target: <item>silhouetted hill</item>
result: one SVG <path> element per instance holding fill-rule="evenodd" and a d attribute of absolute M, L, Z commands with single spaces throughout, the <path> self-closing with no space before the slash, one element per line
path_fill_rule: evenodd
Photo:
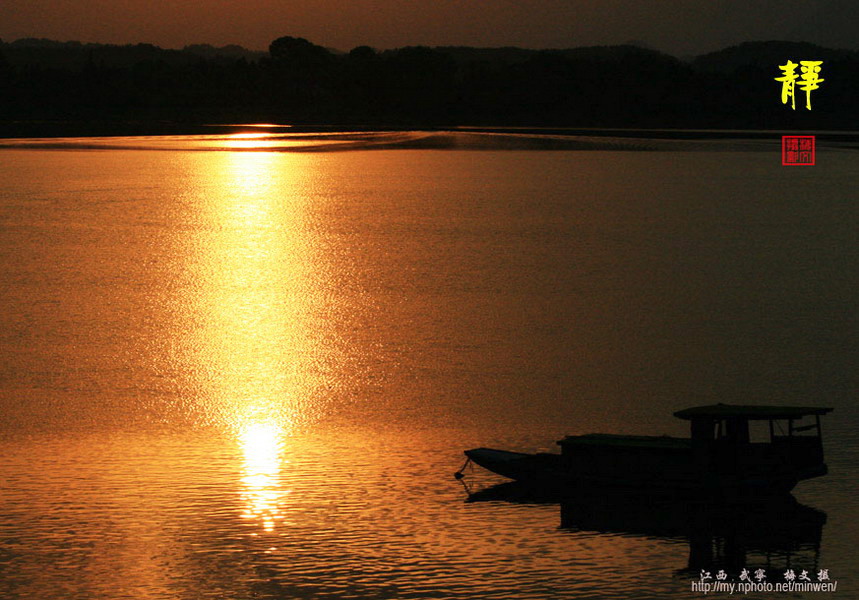
<path fill-rule="evenodd" d="M 695 86 L 701 90 L 709 82 L 710 93 L 700 98 L 699 105 L 710 114 L 718 115 L 721 122 L 735 117 L 743 126 L 767 128 L 784 127 L 803 129 L 825 128 L 856 130 L 856 113 L 853 101 L 859 91 L 859 52 L 827 48 L 805 42 L 767 41 L 744 43 L 697 57 L 691 63 L 695 78 L 700 82 Z M 783 75 L 778 65 L 785 65 L 788 59 L 796 63 L 805 60 L 822 60 L 822 84 L 812 95 L 812 110 L 794 110 L 780 102 L 780 84 L 774 79 Z M 798 95 L 804 105 L 805 93 L 797 91 Z"/>
<path fill-rule="evenodd" d="M 755 67 L 772 70 L 778 74 L 777 65 L 785 64 L 788 59 L 798 62 L 802 60 L 821 60 L 825 61 L 848 60 L 859 60 L 859 53 L 854 51 L 825 48 L 817 45 L 805 42 L 777 41 L 767 41 L 763 42 L 748 42 L 696 57 L 691 64 L 697 70 L 709 72 L 730 73 L 746 67 Z"/>
<path fill-rule="evenodd" d="M 593 46 L 568 49 L 558 51 L 565 57 L 572 60 L 582 60 L 600 62 L 623 62 L 628 61 L 676 64 L 680 62 L 677 58 L 656 50 L 635 45 L 625 44 L 612 46 Z"/>
<path fill-rule="evenodd" d="M 181 50 L 165 49 L 146 43 L 122 45 L 83 43 L 75 41 L 62 42 L 38 38 L 25 38 L 6 44 L 0 43 L 0 48 L 12 66 L 70 69 L 92 62 L 112 67 L 129 67 L 144 61 L 161 61 L 174 66 L 191 64 L 201 58 L 215 60 L 235 60 L 241 58 L 256 62 L 267 55 L 263 52 L 256 52 L 234 45 L 218 48 L 205 44 L 190 45 Z"/>
<path fill-rule="evenodd" d="M 447 46 L 445 47 L 434 47 L 433 50 L 450 56 L 458 63 L 462 64 L 473 63 L 484 63 L 495 66 L 506 65 L 524 62 L 539 51 L 513 47 L 487 48 Z M 389 50 L 383 54 L 394 53 L 398 50 Z"/>
<path fill-rule="evenodd" d="M 684 62 L 672 56 L 633 44 L 552 50 L 416 46 L 380 51 L 362 45 L 344 55 L 299 37 L 284 36 L 272 41 L 268 53 L 249 51 L 238 46 L 190 45 L 181 50 L 166 50 L 146 43 L 122 46 L 28 39 L 0 45 L 0 121 L 118 121 L 202 123 L 256 121 L 342 126 L 426 127 L 454 125 L 572 127 L 784 129 L 856 129 L 855 98 L 859 96 L 859 52 L 829 49 L 802 42 L 755 42 L 734 46 Z M 780 102 L 779 65 L 788 60 L 824 60 L 821 88 L 814 92 L 813 110 L 794 110 Z"/>
<path fill-rule="evenodd" d="M 432 47 L 431 50 L 451 56 L 457 63 L 464 64 L 472 62 L 482 62 L 496 66 L 523 63 L 541 53 L 557 54 L 571 60 L 587 60 L 603 62 L 616 62 L 641 58 L 679 62 L 676 58 L 658 51 L 635 44 L 624 44 L 612 46 L 596 46 L 551 50 L 538 50 L 513 47 L 487 48 L 452 46 Z M 399 49 L 384 51 L 383 55 L 396 53 Z"/>
<path fill-rule="evenodd" d="M 228 60 L 243 59 L 250 61 L 257 61 L 267 56 L 267 53 L 260 51 L 253 51 L 237 45 L 229 45 L 221 47 L 215 47 L 208 44 L 194 44 L 192 45 L 186 45 L 182 50 L 187 53 L 193 54 L 203 58 Z"/>

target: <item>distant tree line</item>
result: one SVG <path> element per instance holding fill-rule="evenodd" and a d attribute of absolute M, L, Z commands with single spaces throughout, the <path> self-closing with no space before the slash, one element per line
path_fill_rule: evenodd
<path fill-rule="evenodd" d="M 514 48 L 408 47 L 380 52 L 364 45 L 342 54 L 297 37 L 282 37 L 272 42 L 267 54 L 237 47 L 188 46 L 182 50 L 166 50 L 147 44 L 121 46 L 28 40 L 0 44 L 0 121 L 168 121 L 181 123 L 232 122 L 275 122 L 343 126 L 422 127 L 458 125 L 682 128 L 803 128 L 856 129 L 856 102 L 859 97 L 859 53 L 790 42 L 749 42 L 686 61 L 649 49 L 628 45 L 537 51 Z M 779 66 L 788 60 L 824 60 L 820 89 L 812 92 L 812 111 L 804 109 L 804 94 L 795 111 L 780 102 Z"/>

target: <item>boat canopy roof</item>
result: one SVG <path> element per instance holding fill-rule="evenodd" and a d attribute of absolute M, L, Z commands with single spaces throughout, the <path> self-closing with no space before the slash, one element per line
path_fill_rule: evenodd
<path fill-rule="evenodd" d="M 831 412 L 833 408 L 817 407 L 751 405 L 733 405 L 720 403 L 711 405 L 689 408 L 675 412 L 673 416 L 686 420 L 709 419 L 740 418 L 752 420 L 797 419 L 809 415 L 822 415 Z"/>

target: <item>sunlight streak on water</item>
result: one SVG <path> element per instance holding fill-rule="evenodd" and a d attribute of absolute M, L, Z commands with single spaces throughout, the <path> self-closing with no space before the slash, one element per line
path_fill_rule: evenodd
<path fill-rule="evenodd" d="M 305 376 L 311 356 L 307 317 L 312 296 L 305 281 L 310 261 L 303 244 L 300 195 L 285 193 L 292 173 L 284 168 L 283 158 L 269 153 L 229 153 L 212 164 L 212 170 L 204 174 L 217 182 L 216 192 L 206 207 L 214 234 L 205 248 L 206 285 L 198 298 L 205 314 L 199 356 L 208 371 L 209 396 L 224 425 L 234 432 L 243 454 L 242 496 L 246 505 L 243 517 L 258 519 L 269 533 L 283 517 L 279 504 L 289 492 L 280 483 L 283 437 L 305 417 L 313 391 Z"/>
<path fill-rule="evenodd" d="M 250 422 L 239 436 L 244 456 L 244 474 L 242 481 L 245 487 L 242 496 L 248 506 L 242 516 L 249 519 L 256 519 L 261 521 L 264 529 L 268 532 L 273 532 L 277 522 L 285 518 L 279 505 L 291 491 L 282 488 L 279 479 L 281 469 L 282 431 L 279 426 L 271 422 Z"/>
<path fill-rule="evenodd" d="M 279 147 L 284 143 L 279 139 L 271 139 L 268 133 L 238 133 L 232 135 L 227 139 L 222 142 L 225 149 L 238 150 L 244 150 L 255 149 L 264 150 Z M 249 170 L 253 172 L 254 168 Z"/>
<path fill-rule="evenodd" d="M 227 424 L 241 430 L 248 422 L 278 421 L 284 428 L 293 420 L 307 392 L 298 374 L 303 373 L 302 362 L 308 357 L 306 324 L 303 317 L 307 311 L 304 278 L 308 268 L 302 246 L 300 217 L 301 207 L 277 191 L 279 156 L 265 153 L 231 153 L 212 164 L 212 171 L 204 175 L 217 178 L 217 191 L 205 206 L 212 234 L 203 248 L 200 279 L 205 282 L 198 299 L 205 320 L 199 342 L 200 358 L 209 374 L 208 381 L 213 402 Z"/>

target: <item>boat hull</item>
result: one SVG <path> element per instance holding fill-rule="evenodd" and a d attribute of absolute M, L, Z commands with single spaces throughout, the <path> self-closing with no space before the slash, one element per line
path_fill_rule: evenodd
<path fill-rule="evenodd" d="M 502 476 L 516 481 L 549 483 L 561 480 L 565 477 L 561 456 L 556 454 L 528 454 L 485 448 L 478 448 L 465 451 L 465 455 L 474 463 L 490 471 Z"/>
<path fill-rule="evenodd" d="M 785 473 L 758 474 L 754 476 L 740 476 L 725 474 L 710 474 L 703 476 L 693 472 L 683 471 L 655 476 L 626 468 L 620 463 L 613 471 L 596 474 L 591 470 L 577 469 L 575 464 L 571 464 L 558 454 L 527 454 L 487 448 L 478 448 L 465 451 L 465 455 L 474 463 L 503 477 L 524 483 L 559 489 L 579 489 L 626 490 L 714 495 L 727 497 L 777 495 L 789 493 L 795 486 L 798 480 L 795 476 Z"/>

